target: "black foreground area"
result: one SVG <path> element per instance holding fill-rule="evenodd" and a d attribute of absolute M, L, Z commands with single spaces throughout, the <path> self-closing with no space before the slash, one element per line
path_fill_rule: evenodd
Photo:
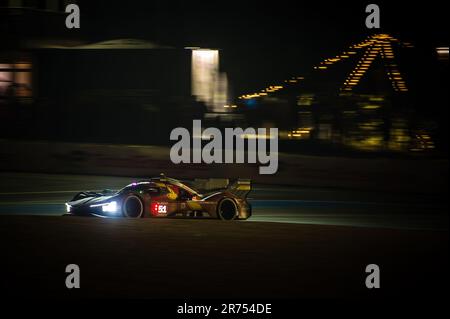
<path fill-rule="evenodd" d="M 448 281 L 448 232 L 362 228 L 355 227 L 273 223 L 229 222 L 210 220 L 180 220 L 166 219 L 122 220 L 70 217 L 20 216 L 0 216 L 0 249 L 2 253 L 0 286 L 6 297 L 120 297 L 143 298 L 205 298 L 352 297 L 439 297 L 439 291 Z M 381 271 L 381 289 L 370 290 L 365 287 L 365 266 L 372 263 L 379 264 Z M 81 288 L 69 290 L 65 286 L 65 267 L 69 264 L 78 264 L 81 272 Z"/>

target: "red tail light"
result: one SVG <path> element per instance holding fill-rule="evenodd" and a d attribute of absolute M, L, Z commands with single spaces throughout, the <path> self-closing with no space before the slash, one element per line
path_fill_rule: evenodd
<path fill-rule="evenodd" d="M 158 215 L 158 207 L 159 207 L 158 203 L 152 203 L 151 206 L 151 214 L 155 216 Z"/>
<path fill-rule="evenodd" d="M 167 206 L 166 204 L 162 204 L 157 202 L 153 202 L 155 203 L 152 203 L 150 208 L 151 212 L 151 214 L 155 216 L 160 215 L 166 215 L 167 213 Z"/>

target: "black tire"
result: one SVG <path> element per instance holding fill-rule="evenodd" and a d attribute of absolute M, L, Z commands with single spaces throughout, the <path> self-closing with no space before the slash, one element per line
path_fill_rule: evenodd
<path fill-rule="evenodd" d="M 124 199 L 122 203 L 122 212 L 124 216 L 124 217 L 133 218 L 138 218 L 143 217 L 144 213 L 144 205 L 142 201 L 138 196 L 131 194 L 124 198 Z"/>
<path fill-rule="evenodd" d="M 228 198 L 223 198 L 225 199 L 221 200 L 218 206 L 217 211 L 218 218 L 222 220 L 233 220 L 237 218 L 238 214 L 238 209 L 236 203 L 232 199 Z"/>

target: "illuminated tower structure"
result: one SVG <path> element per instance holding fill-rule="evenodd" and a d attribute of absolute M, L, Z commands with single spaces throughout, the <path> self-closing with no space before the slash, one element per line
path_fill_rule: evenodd
<path fill-rule="evenodd" d="M 398 151 L 414 148 L 410 134 L 410 125 L 409 120 L 405 115 L 397 112 L 406 106 L 410 97 L 407 82 L 401 72 L 396 53 L 402 48 L 413 48 L 412 44 L 403 42 L 388 34 L 374 34 L 359 43 L 352 45 L 339 55 L 325 59 L 315 66 L 314 70 L 324 75 L 333 71 L 338 75 L 338 97 L 327 95 L 320 97 L 323 104 L 334 105 L 332 121 L 323 121 L 319 118 L 317 138 L 334 140 L 351 147 L 367 150 L 393 150 Z M 339 76 L 343 73 L 347 74 L 344 80 Z M 317 114 L 321 111 L 319 106 Z M 328 110 L 324 111 L 326 117 Z M 328 74 L 329 78 L 333 74 Z"/>
<path fill-rule="evenodd" d="M 351 45 L 340 54 L 324 59 L 314 66 L 308 74 L 296 75 L 282 81 L 272 83 L 260 91 L 243 94 L 238 97 L 240 106 L 245 109 L 250 105 L 267 106 L 273 105 L 274 114 L 278 113 L 278 106 L 287 101 L 296 112 L 298 119 L 297 126 L 289 131 L 280 133 L 281 138 L 294 139 L 317 139 L 340 143 L 357 148 L 371 150 L 403 150 L 414 149 L 409 120 L 401 111 L 411 106 L 411 87 L 401 71 L 405 67 L 403 58 L 400 66 L 398 56 L 402 48 L 413 48 L 411 43 L 403 42 L 388 34 L 372 34 L 362 41 Z M 433 148 L 433 143 L 422 144 L 423 148 Z"/>
<path fill-rule="evenodd" d="M 352 92 L 370 68 L 376 58 L 381 58 L 384 64 L 386 70 L 386 74 L 392 85 L 392 89 L 396 92 L 407 92 L 408 88 L 399 70 L 399 67 L 396 62 L 392 44 L 396 43 L 403 47 L 409 48 L 413 47 L 411 43 L 401 42 L 388 34 L 376 34 L 367 37 L 364 41 L 350 46 L 349 49 L 336 56 L 324 59 L 320 63 L 313 67 L 314 70 L 319 72 L 329 70 L 335 65 L 353 57 L 361 56 L 348 75 L 341 83 L 339 90 L 341 93 Z M 257 98 L 263 98 L 280 92 L 284 89 L 288 89 L 294 87 L 302 88 L 302 84 L 305 80 L 305 76 L 294 76 L 285 80 L 281 83 L 276 83 L 265 88 L 259 91 L 241 95 L 239 99 L 247 100 Z M 318 74 L 311 74 L 314 76 Z"/>
<path fill-rule="evenodd" d="M 359 60 L 354 68 L 345 80 L 340 90 L 346 92 L 353 91 L 353 88 L 358 85 L 360 81 L 371 66 L 377 57 L 381 57 L 384 63 L 387 75 L 391 83 L 393 90 L 397 92 L 407 92 L 408 89 L 396 63 L 392 43 L 399 42 L 399 40 L 387 34 L 376 34 L 358 44 L 350 46 L 349 50 L 340 55 L 330 59 L 326 59 L 314 68 L 321 70 L 325 69 L 343 59 L 350 58 L 351 55 L 357 54 L 357 50 L 364 50 L 365 51 L 363 55 Z M 408 43 L 399 43 L 406 47 L 412 47 L 412 45 Z"/>
<path fill-rule="evenodd" d="M 226 112 L 229 105 L 228 100 L 228 82 L 226 73 L 220 72 L 219 69 L 219 50 L 192 48 L 191 75 L 191 90 L 192 94 L 199 102 L 203 102 L 207 107 L 209 112 L 218 113 Z"/>

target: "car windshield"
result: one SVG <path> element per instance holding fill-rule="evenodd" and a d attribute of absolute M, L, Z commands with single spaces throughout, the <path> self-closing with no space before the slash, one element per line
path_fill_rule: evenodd
<path fill-rule="evenodd" d="M 149 188 L 151 183 L 149 182 L 134 182 L 130 184 L 129 184 L 118 191 L 117 193 L 121 193 L 125 191 L 127 191 L 131 189 L 138 190 L 143 190 Z"/>

